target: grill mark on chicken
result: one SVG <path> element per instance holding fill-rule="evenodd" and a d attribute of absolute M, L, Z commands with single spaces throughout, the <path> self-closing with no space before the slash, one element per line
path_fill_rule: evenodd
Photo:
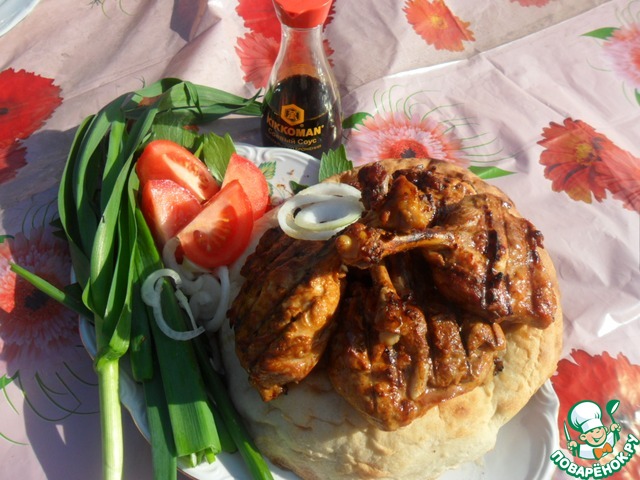
<path fill-rule="evenodd" d="M 294 239 L 288 236 L 283 236 L 279 228 L 271 228 L 264 233 L 253 254 L 248 257 L 240 272 L 243 277 L 248 278 L 260 278 L 278 266 L 286 262 L 290 255 L 290 247 L 293 243 Z M 245 282 L 242 287 L 242 293 L 246 300 L 235 305 L 234 315 L 230 316 L 231 325 L 235 325 L 236 319 L 240 322 L 245 318 L 247 313 L 258 299 L 263 286 L 261 282 Z"/>
<path fill-rule="evenodd" d="M 517 229 L 510 225 L 506 224 L 506 231 L 510 242 L 519 243 L 529 246 L 518 253 L 521 255 L 515 263 L 520 267 L 510 276 L 511 290 L 518 293 L 512 297 L 512 304 L 521 307 L 508 319 L 520 323 L 527 323 L 540 328 L 546 328 L 553 320 L 557 306 L 556 296 L 552 283 L 546 275 L 538 252 L 538 248 L 543 248 L 543 234 L 529 222 L 523 219 L 522 229 Z"/>
<path fill-rule="evenodd" d="M 491 194 L 479 194 L 466 197 L 446 214 L 436 228 L 452 232 L 457 239 L 454 248 L 428 253 L 431 262 L 438 267 L 434 269 L 436 285 L 450 300 L 468 310 L 490 320 L 502 322 L 526 323 L 544 328 L 553 321 L 557 300 L 552 287 L 539 260 L 538 248 L 542 248 L 542 234 L 527 220 L 510 214 L 511 205 Z M 495 237 L 495 247 L 475 248 L 491 240 L 490 231 Z M 454 282 L 452 278 L 462 281 L 466 277 L 464 283 Z"/>
<path fill-rule="evenodd" d="M 294 246 L 294 239 L 283 234 L 278 229 L 274 229 L 263 236 L 256 250 L 247 260 L 241 272 L 244 277 L 255 279 L 255 282 L 245 282 L 240 293 L 246 300 L 234 303 L 230 317 L 233 326 L 249 320 L 251 310 L 256 309 L 266 314 L 277 305 L 276 301 L 297 285 L 306 273 L 305 264 L 305 259 L 297 256 Z M 322 242 L 309 242 L 306 249 L 307 253 L 316 253 L 325 247 Z M 273 283 L 269 288 L 265 288 L 265 281 L 268 277 Z"/>
<path fill-rule="evenodd" d="M 477 192 L 473 185 L 456 175 L 445 175 L 437 171 L 435 167 L 425 168 L 424 167 L 394 171 L 394 178 L 404 177 L 415 185 L 421 191 L 427 196 L 436 209 L 436 213 L 441 212 L 449 205 L 454 205 L 460 201 L 466 196 L 476 194 Z"/>
<path fill-rule="evenodd" d="M 428 346 L 426 342 L 426 324 L 419 310 L 401 305 L 403 310 L 396 340 L 390 343 L 379 329 L 382 325 L 379 309 L 386 309 L 379 301 L 379 292 L 357 282 L 350 284 L 350 294 L 342 301 L 341 320 L 331 345 L 331 354 L 328 372 L 335 389 L 358 410 L 379 427 L 388 430 L 408 423 L 420 413 L 419 405 L 407 395 L 407 391 L 418 392 L 423 391 L 428 363 Z"/>
<path fill-rule="evenodd" d="M 490 202 L 482 201 L 479 207 L 484 213 L 484 218 L 486 226 L 486 235 L 487 239 L 484 254 L 487 259 L 487 268 L 486 277 L 484 283 L 486 287 L 484 300 L 481 305 L 481 308 L 489 311 L 499 310 L 501 316 L 509 315 L 513 314 L 509 300 L 509 295 L 507 286 L 509 281 L 508 274 L 506 271 L 506 267 L 508 260 L 507 243 L 502 241 L 505 236 L 500 224 L 500 220 L 496 221 L 492 210 L 489 205 Z M 497 229 L 502 229 L 499 233 Z"/>

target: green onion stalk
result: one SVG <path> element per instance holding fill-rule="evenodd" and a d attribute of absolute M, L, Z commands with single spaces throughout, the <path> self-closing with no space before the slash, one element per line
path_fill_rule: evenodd
<path fill-rule="evenodd" d="M 74 137 L 60 183 L 58 200 L 59 224 L 69 245 L 76 282 L 62 291 L 18 265 L 12 265 L 13 270 L 41 290 L 92 322 L 95 328 L 97 350 L 94 363 L 99 385 L 104 480 L 122 479 L 124 453 L 119 388 L 120 363 L 123 356 L 128 354 L 134 380 L 143 384 L 149 425 L 155 478 L 176 478 L 178 462 L 190 459 L 192 464 L 202 460 L 213 461 L 220 450 L 239 450 L 254 478 L 271 478 L 268 468 L 247 434 L 229 401 L 222 381 L 209 365 L 205 342 L 200 338 L 185 342 L 172 340 L 160 332 L 149 309 L 140 298 L 141 285 L 148 272 L 163 266 L 136 200 L 139 183 L 134 169 L 136 157 L 149 141 L 159 138 L 171 139 L 195 150 L 199 147 L 197 134 L 183 127 L 211 122 L 230 114 L 259 116 L 261 104 L 256 97 L 244 98 L 216 89 L 168 78 L 137 91 L 120 96 L 80 124 Z M 163 315 L 175 330 L 190 328 L 169 287 L 162 297 Z"/>

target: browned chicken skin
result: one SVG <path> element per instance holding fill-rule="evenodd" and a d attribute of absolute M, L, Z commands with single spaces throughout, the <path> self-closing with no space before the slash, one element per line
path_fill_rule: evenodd
<path fill-rule="evenodd" d="M 494 194 L 479 193 L 463 174 L 444 175 L 435 168 L 415 168 L 389 173 L 376 162 L 359 170 L 356 185 L 361 191 L 365 211 L 361 220 L 326 242 L 293 240 L 276 227 L 265 234 L 241 271 L 246 281 L 228 314 L 236 333 L 236 352 L 251 381 L 266 402 L 286 392 L 287 385 L 301 381 L 317 365 L 327 350 L 327 362 L 322 362 L 335 388 L 350 404 L 381 429 L 393 430 L 411 422 L 437 403 L 475 388 L 495 372 L 506 343 L 502 327 L 513 324 L 528 324 L 543 328 L 553 320 L 558 300 L 538 255 L 543 236 L 527 221 L 511 213 L 512 205 Z"/>
<path fill-rule="evenodd" d="M 407 280 L 407 271 L 415 279 L 422 276 L 420 258 L 414 258 L 408 253 L 394 256 L 390 264 L 393 274 L 382 264 L 369 269 L 372 285 L 362 281 L 353 282 L 341 303 L 340 323 L 330 347 L 329 375 L 336 390 L 373 423 L 383 430 L 393 430 L 408 424 L 435 404 L 474 388 L 493 373 L 493 362 L 506 345 L 502 329 L 496 324 L 490 324 L 470 315 L 460 313 L 438 304 L 435 298 L 424 298 L 427 293 L 422 285 L 410 286 Z M 396 286 L 393 282 L 392 276 L 400 283 Z"/>
<path fill-rule="evenodd" d="M 433 270 L 433 280 L 439 291 L 451 301 L 469 311 L 492 320 L 535 324 L 543 328 L 553 321 L 556 299 L 552 286 L 542 273 L 537 251 L 542 244 L 542 235 L 528 221 L 509 212 L 510 205 L 490 193 L 465 196 L 460 202 L 447 209 L 435 226 L 400 235 L 387 230 L 358 223 L 352 224 L 336 240 L 336 247 L 344 263 L 359 268 L 369 268 L 388 256 L 415 249 L 422 251 Z"/>
<path fill-rule="evenodd" d="M 323 242 L 298 242 L 285 235 L 278 229 L 272 229 L 265 234 L 256 251 L 247 261 L 241 271 L 242 275 L 254 281 L 245 283 L 229 313 L 235 331 L 236 347 L 241 364 L 249 374 L 249 378 L 266 402 L 285 392 L 287 384 L 300 381 L 307 376 L 322 356 L 335 324 L 333 317 L 338 305 L 344 285 L 344 274 L 340 260 L 332 246 Z"/>

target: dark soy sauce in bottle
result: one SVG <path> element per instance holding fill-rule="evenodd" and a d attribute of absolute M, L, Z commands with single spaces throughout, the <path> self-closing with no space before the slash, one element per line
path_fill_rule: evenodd
<path fill-rule="evenodd" d="M 342 136 L 340 99 L 334 78 L 322 45 L 322 27 L 331 5 L 331 0 L 274 0 L 274 5 L 282 26 L 281 47 L 270 77 L 264 101 L 261 125 L 263 145 L 289 148 L 304 152 L 318 158 L 325 152 L 340 145 Z"/>

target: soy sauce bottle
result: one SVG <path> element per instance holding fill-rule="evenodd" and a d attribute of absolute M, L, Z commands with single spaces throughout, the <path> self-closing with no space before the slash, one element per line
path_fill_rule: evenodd
<path fill-rule="evenodd" d="M 261 131 L 264 145 L 289 148 L 304 152 L 318 158 L 325 152 L 340 146 L 342 134 L 340 98 L 334 77 L 323 46 L 322 29 L 333 0 L 273 0 L 275 9 L 282 26 L 281 47 L 270 76 L 263 104 Z"/>

